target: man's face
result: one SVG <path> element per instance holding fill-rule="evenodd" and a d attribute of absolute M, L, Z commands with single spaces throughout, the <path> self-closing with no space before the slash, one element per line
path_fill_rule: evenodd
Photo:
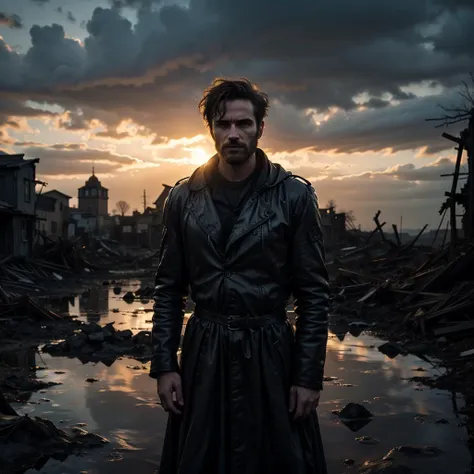
<path fill-rule="evenodd" d="M 232 165 L 240 165 L 244 163 L 255 153 L 259 139 L 263 131 L 263 122 L 258 128 L 255 118 L 253 104 L 248 100 L 234 100 L 225 102 L 226 112 L 222 117 L 217 116 L 212 125 L 212 135 L 214 139 L 216 150 L 220 157 L 228 163 Z"/>

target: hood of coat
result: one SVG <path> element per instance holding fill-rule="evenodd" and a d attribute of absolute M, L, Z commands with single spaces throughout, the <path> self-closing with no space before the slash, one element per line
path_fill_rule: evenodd
<path fill-rule="evenodd" d="M 281 165 L 271 162 L 263 151 L 259 147 L 256 151 L 257 159 L 263 161 L 262 166 L 262 170 L 257 180 L 257 192 L 275 186 L 292 175 L 291 173 L 285 170 Z M 191 191 L 199 191 L 207 186 L 207 182 L 206 175 L 217 166 L 218 160 L 218 155 L 214 154 L 206 163 L 195 170 L 189 179 L 188 184 Z"/>

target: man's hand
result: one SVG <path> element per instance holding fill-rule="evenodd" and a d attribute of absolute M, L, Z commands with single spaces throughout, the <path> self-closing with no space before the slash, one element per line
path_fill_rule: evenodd
<path fill-rule="evenodd" d="M 311 412 L 315 410 L 319 403 L 320 395 L 320 391 L 298 386 L 291 386 L 290 392 L 289 411 L 294 413 L 293 420 L 303 419 L 307 418 Z"/>
<path fill-rule="evenodd" d="M 179 374 L 175 372 L 169 372 L 160 376 L 157 382 L 157 391 L 163 407 L 167 412 L 171 412 L 177 415 L 181 415 L 181 409 L 184 404 L 182 389 L 181 378 Z"/>

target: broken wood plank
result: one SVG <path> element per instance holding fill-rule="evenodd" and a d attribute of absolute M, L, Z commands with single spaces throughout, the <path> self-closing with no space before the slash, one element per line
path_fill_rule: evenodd
<path fill-rule="evenodd" d="M 453 334 L 468 331 L 474 330 L 474 321 L 470 321 L 451 326 L 446 328 L 442 328 L 434 330 L 433 332 L 436 337 L 441 336 Z"/>

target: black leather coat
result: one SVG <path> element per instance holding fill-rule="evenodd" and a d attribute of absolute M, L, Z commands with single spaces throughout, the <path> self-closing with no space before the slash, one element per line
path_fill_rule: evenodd
<path fill-rule="evenodd" d="M 170 192 L 164 211 L 164 231 L 156 280 L 152 338 L 153 352 L 150 376 L 156 378 L 165 371 L 182 372 L 185 409 L 180 422 L 171 414 L 160 473 L 201 473 L 260 472 L 325 473 L 324 460 L 316 421 L 293 428 L 289 420 L 286 395 L 291 384 L 316 389 L 322 388 L 328 329 L 328 278 L 324 260 L 322 229 L 316 195 L 308 182 L 292 175 L 268 160 L 262 151 L 258 150 L 264 165 L 255 190 L 244 206 L 236 222 L 223 253 L 219 252 L 221 226 L 205 178 L 207 170 L 217 164 L 217 157 L 212 158 L 189 178 L 178 183 Z M 215 313 L 226 314 L 240 310 L 250 317 L 281 313 L 293 293 L 296 315 L 295 332 L 289 324 L 248 331 L 229 331 L 193 317 L 188 322 L 183 342 L 181 368 L 176 354 L 180 344 L 184 308 L 189 286 L 195 306 Z M 210 464 L 204 448 L 195 448 L 203 443 L 219 453 L 219 460 L 214 456 Z M 231 441 L 227 440 L 228 431 L 223 430 L 224 418 L 232 425 Z M 229 409 L 216 394 L 223 392 L 231 399 Z M 274 426 L 271 436 L 262 432 L 269 429 L 269 424 Z M 214 426 L 207 436 L 204 426 Z M 275 450 L 280 451 L 282 458 L 270 453 Z M 218 433 L 219 439 L 213 439 L 213 433 Z M 292 450 L 285 443 L 298 447 Z"/>
<path fill-rule="evenodd" d="M 316 195 L 308 182 L 303 182 L 267 159 L 256 190 L 245 206 L 230 236 L 224 256 L 218 252 L 220 222 L 205 181 L 204 166 L 214 166 L 218 157 L 213 157 L 208 164 L 198 168 L 190 178 L 180 182 L 171 190 L 165 208 L 164 227 L 159 266 L 156 277 L 155 306 L 153 334 L 154 350 L 150 375 L 154 378 L 165 371 L 178 371 L 177 354 L 183 321 L 184 306 L 190 284 L 192 298 L 196 305 L 218 312 L 224 308 L 216 307 L 216 302 L 232 300 L 237 295 L 244 301 L 251 315 L 266 314 L 286 306 L 292 292 L 295 300 L 296 334 L 292 367 L 292 382 L 296 385 L 320 389 L 322 385 L 328 329 L 328 308 L 329 288 L 324 256 L 322 228 Z"/>

